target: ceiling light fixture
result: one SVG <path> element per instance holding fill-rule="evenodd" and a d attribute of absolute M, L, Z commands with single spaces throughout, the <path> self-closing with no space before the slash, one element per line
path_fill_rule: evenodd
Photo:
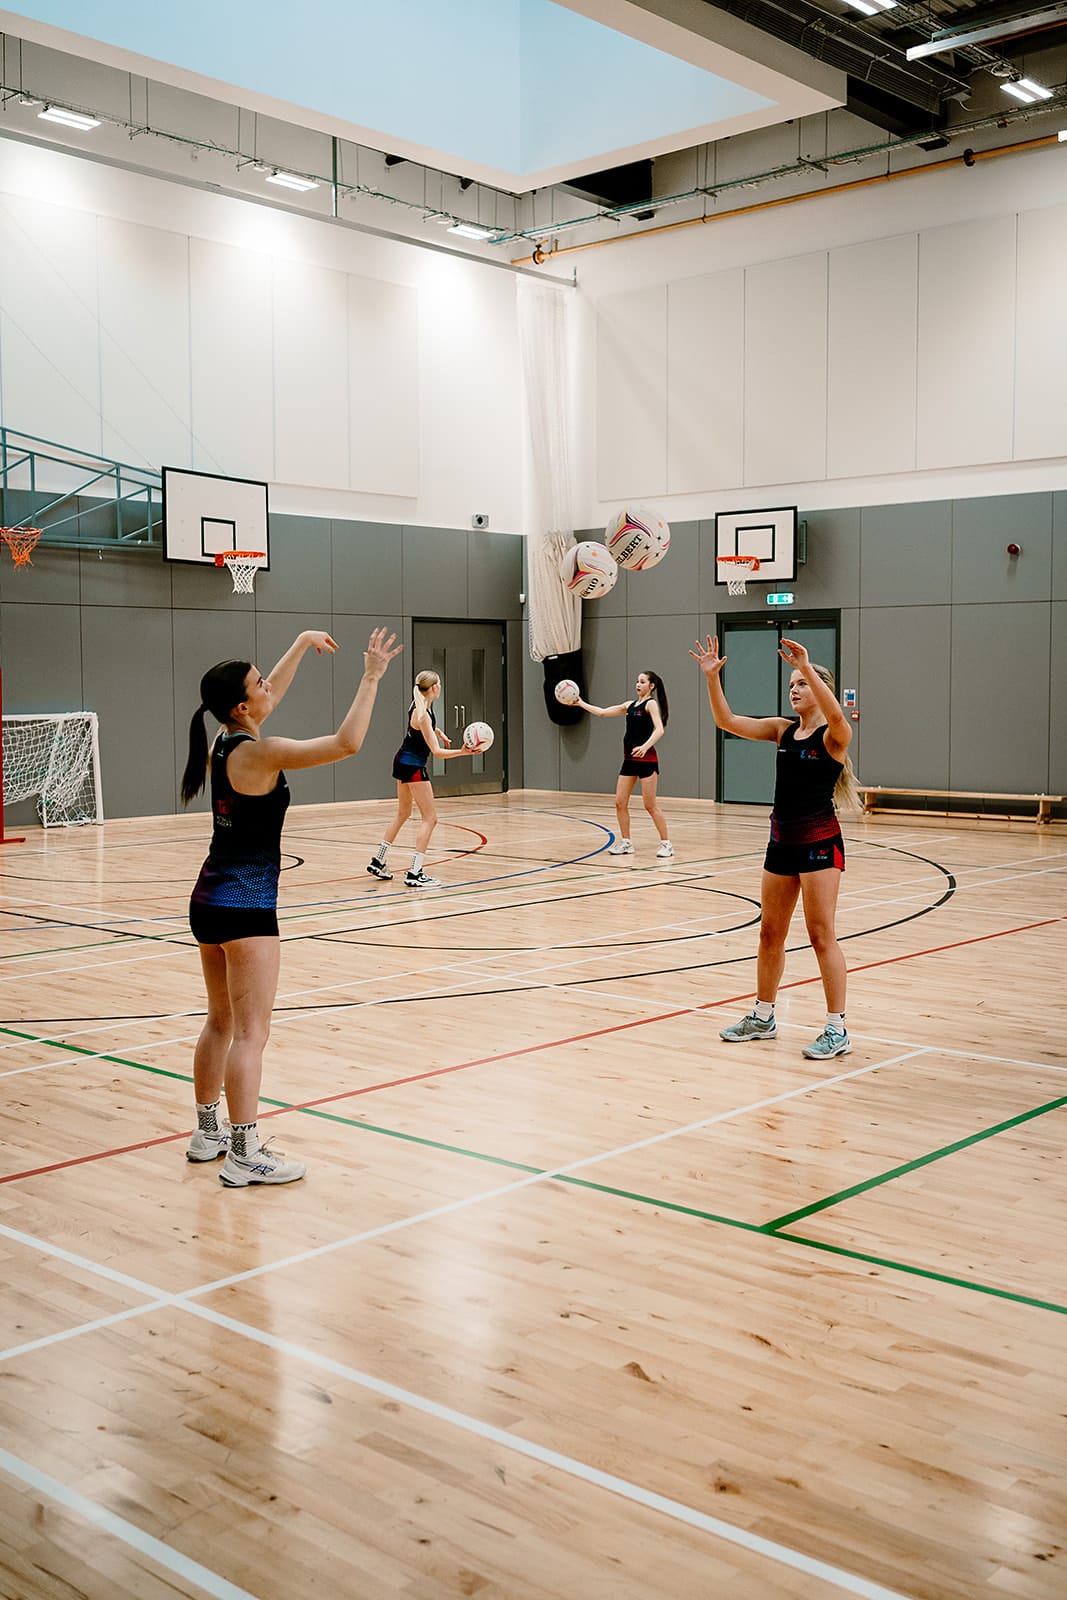
<path fill-rule="evenodd" d="M 100 119 L 55 106 L 47 106 L 37 114 L 40 120 L 46 120 L 81 131 L 88 131 L 100 126 Z"/>
<path fill-rule="evenodd" d="M 1044 87 L 1027 78 L 1021 78 L 1015 81 L 1002 83 L 1001 87 L 1003 91 L 1010 94 L 1025 104 L 1032 104 L 1036 102 L 1053 98 L 1052 92 Z"/>
<path fill-rule="evenodd" d="M 297 175 L 282 171 L 273 171 L 264 181 L 298 192 L 306 192 L 320 187 L 317 182 Z"/>
<path fill-rule="evenodd" d="M 464 238 L 485 242 L 494 238 L 498 230 L 486 228 L 477 225 L 461 222 L 455 224 L 449 228 L 449 232 Z"/>
<path fill-rule="evenodd" d="M 874 16 L 888 10 L 896 8 L 898 0 L 846 0 L 846 3 L 867 16 Z"/>

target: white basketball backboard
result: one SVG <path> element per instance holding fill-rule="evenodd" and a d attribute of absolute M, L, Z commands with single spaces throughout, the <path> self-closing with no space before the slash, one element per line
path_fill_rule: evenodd
<path fill-rule="evenodd" d="M 215 555 L 230 550 L 262 551 L 265 556 L 263 567 L 269 570 L 268 500 L 266 483 L 163 467 L 163 538 L 164 560 L 190 564 L 215 565 Z"/>
<path fill-rule="evenodd" d="M 760 566 L 748 581 L 768 582 L 793 581 L 797 574 L 797 510 L 796 506 L 738 512 L 717 513 L 715 521 L 716 584 L 725 585 L 727 581 L 725 571 L 717 565 L 718 557 L 744 555 L 757 556 Z"/>

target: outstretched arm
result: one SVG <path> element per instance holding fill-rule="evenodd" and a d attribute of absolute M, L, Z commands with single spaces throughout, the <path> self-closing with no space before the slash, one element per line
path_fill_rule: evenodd
<path fill-rule="evenodd" d="M 622 715 L 626 712 L 629 702 L 625 702 L 611 707 L 599 707 L 591 704 L 579 698 L 576 704 L 582 709 L 595 716 L 602 717 L 612 717 Z"/>
<path fill-rule="evenodd" d="M 705 646 L 698 641 L 689 654 L 695 659 L 705 675 L 711 712 L 718 727 L 725 731 L 747 739 L 777 742 L 788 725 L 788 719 L 779 717 L 757 718 L 735 714 L 728 705 L 721 683 L 721 673 L 727 658 L 719 654 L 718 637 L 707 636 Z"/>
<path fill-rule="evenodd" d="M 446 759 L 475 753 L 463 746 L 457 749 L 446 748 L 451 742 L 447 735 L 441 734 L 434 728 L 428 709 L 418 720 L 419 728 L 432 754 L 439 759 Z"/>
<path fill-rule="evenodd" d="M 281 701 L 291 684 L 301 660 L 308 649 L 313 648 L 320 654 L 324 653 L 333 654 L 339 647 L 326 631 L 308 630 L 301 633 L 269 673 L 274 707 Z"/>
<path fill-rule="evenodd" d="M 359 751 L 366 735 L 377 694 L 378 685 L 392 659 L 402 651 L 402 645 L 395 645 L 395 634 L 386 634 L 385 627 L 372 631 L 364 657 L 364 671 L 354 699 L 336 733 L 305 740 L 278 737 L 270 737 L 241 744 L 234 754 L 240 772 L 247 785 L 266 784 L 278 771 L 308 768 L 336 762 Z M 265 792 L 265 788 L 257 791 L 250 787 L 248 792 Z"/>

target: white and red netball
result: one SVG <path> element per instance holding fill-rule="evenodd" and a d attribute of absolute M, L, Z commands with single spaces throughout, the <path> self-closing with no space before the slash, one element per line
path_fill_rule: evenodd
<path fill-rule="evenodd" d="M 647 570 L 659 563 L 668 552 L 671 538 L 669 525 L 663 517 L 652 508 L 642 505 L 633 505 L 622 510 L 608 520 L 605 532 L 605 545 L 620 566 L 629 571 Z"/>
<path fill-rule="evenodd" d="M 580 690 L 578 684 L 572 680 L 563 679 L 556 684 L 554 690 L 555 699 L 562 705 L 575 706 L 580 698 Z"/>
<path fill-rule="evenodd" d="M 494 742 L 495 737 L 493 729 L 485 722 L 477 721 L 470 724 L 464 729 L 463 742 L 465 749 L 472 753 L 483 753 L 489 749 Z"/>
<path fill-rule="evenodd" d="M 582 541 L 565 555 L 560 565 L 560 574 L 565 587 L 582 599 L 597 599 L 608 593 L 614 588 L 618 575 L 618 564 L 605 545 L 597 541 Z"/>

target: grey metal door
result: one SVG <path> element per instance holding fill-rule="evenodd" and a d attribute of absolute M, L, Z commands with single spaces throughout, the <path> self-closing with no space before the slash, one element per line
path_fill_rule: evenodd
<path fill-rule="evenodd" d="M 763 616 L 720 618 L 720 648 L 728 660 L 723 672 L 723 688 L 733 712 L 753 716 L 789 716 L 788 685 L 791 669 L 777 653 L 784 636 L 804 644 L 812 661 L 827 666 L 838 675 L 839 625 L 837 614 L 802 613 L 780 618 Z M 747 740 L 720 731 L 718 745 L 718 799 L 724 802 L 769 805 L 773 802 L 776 752 L 773 743 Z"/>
<path fill-rule="evenodd" d="M 506 762 L 506 734 L 505 631 L 503 623 L 417 621 L 413 623 L 412 677 L 427 667 L 439 673 L 443 689 L 434 709 L 439 728 L 451 738 L 453 749 L 461 746 L 464 727 L 474 721 L 484 721 L 493 728 L 496 740 L 488 752 L 468 758 L 431 762 L 431 773 L 435 794 L 444 796 L 504 791 Z"/>

